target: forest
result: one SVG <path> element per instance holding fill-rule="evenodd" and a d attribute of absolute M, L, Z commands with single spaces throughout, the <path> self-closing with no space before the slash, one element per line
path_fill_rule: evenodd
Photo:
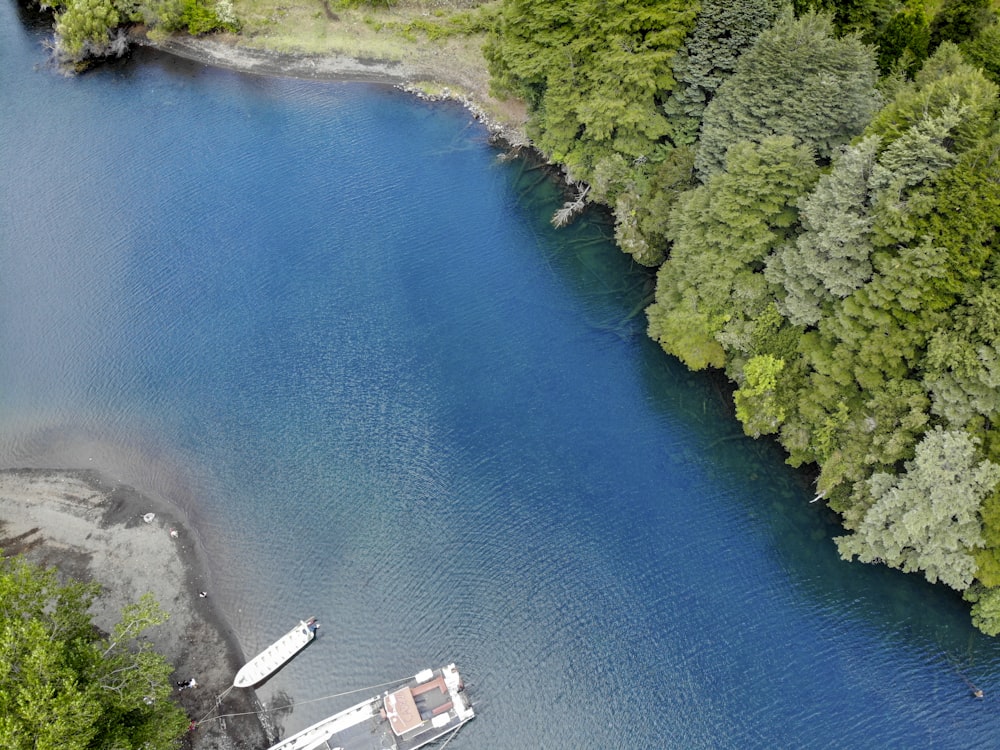
<path fill-rule="evenodd" d="M 1000 27 L 997 4 L 986 0 L 702 0 L 501 0 L 485 49 L 495 92 L 528 102 L 532 142 L 591 200 L 613 210 L 617 244 L 640 264 L 656 269 L 656 291 L 646 311 L 649 335 L 692 370 L 721 369 L 734 385 L 734 410 L 747 435 L 779 440 L 791 465 L 816 472 L 816 495 L 842 518 L 844 532 L 834 540 L 842 557 L 919 573 L 963 593 L 978 629 L 1000 635 L 1000 121 Z"/>

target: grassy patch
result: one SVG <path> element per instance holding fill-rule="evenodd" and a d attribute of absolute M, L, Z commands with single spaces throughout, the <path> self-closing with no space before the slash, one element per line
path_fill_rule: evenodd
<path fill-rule="evenodd" d="M 342 54 L 357 58 L 419 62 L 434 55 L 426 48 L 428 43 L 460 37 L 476 37 L 468 64 L 484 67 L 480 49 L 485 29 L 477 20 L 497 3 L 484 3 L 473 0 L 424 0 L 403 0 L 390 9 L 362 5 L 350 8 L 334 0 L 287 0 L 276 5 L 273 0 L 233 0 L 234 11 L 242 26 L 241 36 L 248 44 L 284 52 L 302 52 L 316 54 Z M 469 45 L 459 44 L 449 53 L 462 52 Z"/>
<path fill-rule="evenodd" d="M 413 78 L 423 81 L 428 94 L 439 95 L 444 90 L 474 100 L 489 118 L 515 131 L 522 129 L 527 116 L 522 101 L 497 101 L 489 94 L 489 77 L 482 51 L 483 43 L 498 11 L 501 0 L 400 0 L 390 8 L 355 0 L 231 0 L 235 16 L 242 27 L 238 36 L 240 45 L 292 54 L 342 55 L 357 59 L 395 62 L 407 65 L 414 74 Z"/>

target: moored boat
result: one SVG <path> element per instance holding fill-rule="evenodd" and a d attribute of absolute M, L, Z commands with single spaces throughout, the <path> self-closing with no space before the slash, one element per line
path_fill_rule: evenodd
<path fill-rule="evenodd" d="M 266 649 L 245 664 L 237 673 L 234 679 L 234 688 L 250 687 L 258 684 L 276 671 L 315 638 L 319 624 L 314 616 L 308 620 L 302 621 L 291 630 Z"/>
<path fill-rule="evenodd" d="M 451 734 L 475 716 L 457 668 L 453 663 L 443 668 L 423 670 L 400 687 L 365 701 L 331 716 L 272 746 L 269 750 L 327 750 L 331 748 L 349 748 L 353 750 L 415 750 Z"/>

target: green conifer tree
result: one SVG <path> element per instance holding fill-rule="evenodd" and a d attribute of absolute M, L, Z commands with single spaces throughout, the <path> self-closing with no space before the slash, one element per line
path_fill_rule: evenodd
<path fill-rule="evenodd" d="M 951 432 L 938 429 L 927 433 L 917 448 L 915 458 L 906 464 L 906 473 L 900 476 L 884 473 L 873 474 L 868 484 L 873 502 L 854 533 L 836 539 L 843 559 L 859 558 L 863 562 L 881 562 L 908 572 L 922 571 L 929 582 L 940 582 L 962 591 L 972 584 L 977 569 L 972 551 L 984 545 L 978 513 L 983 500 L 1000 481 L 1000 466 L 977 459 L 975 442 L 965 432 Z"/>
<path fill-rule="evenodd" d="M 726 151 L 731 144 L 745 140 L 757 141 L 772 135 L 788 135 L 811 148 L 819 160 L 829 160 L 836 150 L 862 131 L 878 107 L 878 97 L 875 91 L 876 73 L 874 50 L 853 36 L 836 39 L 829 17 L 809 14 L 798 20 L 786 13 L 769 29 L 760 34 L 754 47 L 740 57 L 734 74 L 722 83 L 705 112 L 700 143 L 696 159 L 696 170 L 703 178 L 723 168 Z"/>
<path fill-rule="evenodd" d="M 725 366 L 724 340 L 732 350 L 745 354 L 749 342 L 757 317 L 769 311 L 775 295 L 761 273 L 765 258 L 792 235 L 797 227 L 796 201 L 811 187 L 818 176 L 811 151 L 787 136 L 734 144 L 727 157 L 727 170 L 713 175 L 705 184 L 682 195 L 671 215 L 670 234 L 674 244 L 671 256 L 658 273 L 656 300 L 647 311 L 650 335 L 668 352 L 682 359 L 691 369 Z"/>
<path fill-rule="evenodd" d="M 771 26 L 781 11 L 789 9 L 786 0 L 703 0 L 695 24 L 672 63 L 673 72 L 677 85 L 663 106 L 669 121 L 671 141 L 677 145 L 695 144 L 705 109 L 722 82 L 734 73 L 739 57 L 754 45 L 760 33 Z"/>

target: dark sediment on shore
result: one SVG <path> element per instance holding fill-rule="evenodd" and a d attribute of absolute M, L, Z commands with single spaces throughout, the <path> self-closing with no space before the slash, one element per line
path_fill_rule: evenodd
<path fill-rule="evenodd" d="M 96 471 L 0 470 L 0 548 L 6 556 L 21 554 L 34 563 L 56 568 L 62 576 L 101 583 L 102 592 L 91 610 L 95 624 L 107 632 L 118 620 L 123 607 L 150 591 L 169 614 L 169 621 L 146 632 L 147 637 L 174 668 L 173 681 L 195 678 L 199 687 L 178 692 L 177 700 L 193 720 L 202 722 L 186 736 L 184 746 L 193 750 L 258 750 L 271 744 L 258 715 L 259 704 L 253 690 L 229 690 L 235 673 L 244 660 L 233 632 L 209 597 L 197 596 L 205 586 L 206 572 L 194 538 L 177 509 L 101 476 Z M 150 523 L 142 519 L 146 513 L 156 514 Z M 223 719 L 210 718 L 235 714 Z"/>

